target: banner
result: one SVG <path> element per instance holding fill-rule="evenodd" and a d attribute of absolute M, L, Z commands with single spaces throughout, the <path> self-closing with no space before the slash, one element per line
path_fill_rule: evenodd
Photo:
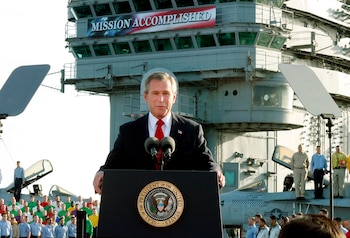
<path fill-rule="evenodd" d="M 87 37 L 110 37 L 122 35 L 163 31 L 169 30 L 188 29 L 196 28 L 213 27 L 215 26 L 216 18 L 216 6 L 208 6 L 198 8 L 184 9 L 165 11 L 152 12 L 136 14 L 124 15 L 113 17 L 103 17 L 92 19 L 88 21 L 88 28 Z"/>

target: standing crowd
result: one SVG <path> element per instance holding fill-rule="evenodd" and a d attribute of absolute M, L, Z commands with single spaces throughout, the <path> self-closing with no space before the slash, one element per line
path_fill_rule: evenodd
<path fill-rule="evenodd" d="M 328 210 L 324 208 L 319 210 L 319 214 L 310 214 L 304 215 L 303 213 L 299 212 L 288 217 L 282 215 L 279 220 L 275 215 L 271 215 L 268 220 L 264 218 L 262 214 L 257 214 L 248 219 L 248 227 L 243 237 L 248 238 L 307 238 L 311 237 L 326 238 L 341 238 L 350 237 L 350 221 L 342 222 L 342 219 L 338 217 L 331 221 L 328 217 Z M 230 234 L 230 238 L 234 238 L 234 234 Z"/>
<path fill-rule="evenodd" d="M 80 195 L 77 201 L 73 201 L 70 196 L 67 196 L 65 201 L 61 201 L 60 196 L 56 196 L 54 201 L 49 198 L 48 196 L 44 195 L 41 200 L 35 200 L 35 196 L 31 195 L 29 201 L 21 199 L 17 202 L 15 197 L 12 197 L 11 201 L 6 204 L 3 198 L 0 198 L 0 211 L 2 218 L 0 221 L 0 238 L 73 238 L 77 237 L 77 211 L 86 211 L 86 220 L 84 236 L 87 238 L 95 238 L 98 225 L 99 207 L 99 200 L 93 200 L 91 196 L 88 201 L 84 201 Z"/>
<path fill-rule="evenodd" d="M 290 164 L 293 171 L 293 175 L 295 187 L 295 194 L 297 200 L 305 200 L 305 185 L 309 170 L 314 180 L 314 199 L 324 199 L 323 192 L 323 176 L 329 172 L 327 165 L 327 161 L 325 156 L 321 152 L 321 147 L 319 146 L 316 147 L 316 153 L 312 157 L 310 164 L 307 154 L 303 150 L 301 143 L 298 147 L 298 152 L 294 153 L 291 159 L 291 163 Z M 332 167 L 333 177 L 333 197 L 341 199 L 345 197 L 344 188 L 345 174 L 347 170 L 350 174 L 350 155 L 348 156 L 343 152 L 341 151 L 341 147 L 338 145 L 335 152 L 331 156 Z"/>

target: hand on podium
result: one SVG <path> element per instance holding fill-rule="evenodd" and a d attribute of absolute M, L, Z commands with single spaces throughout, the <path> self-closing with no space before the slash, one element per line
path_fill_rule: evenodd
<path fill-rule="evenodd" d="M 98 171 L 95 176 L 93 182 L 93 184 L 95 191 L 96 194 L 100 194 L 101 196 L 102 190 L 102 185 L 104 173 L 103 171 Z"/>
<path fill-rule="evenodd" d="M 217 173 L 218 181 L 220 188 L 224 187 L 225 185 L 225 177 L 221 171 L 216 171 Z"/>

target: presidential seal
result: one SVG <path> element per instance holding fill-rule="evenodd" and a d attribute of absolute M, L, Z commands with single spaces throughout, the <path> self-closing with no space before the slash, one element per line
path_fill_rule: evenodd
<path fill-rule="evenodd" d="M 156 227 L 165 227 L 169 226 L 173 224 L 181 217 L 184 207 L 184 200 L 182 195 L 179 189 L 174 185 L 166 181 L 156 181 L 146 185 L 141 191 L 138 197 L 137 204 L 139 214 L 144 221 L 150 225 Z"/>

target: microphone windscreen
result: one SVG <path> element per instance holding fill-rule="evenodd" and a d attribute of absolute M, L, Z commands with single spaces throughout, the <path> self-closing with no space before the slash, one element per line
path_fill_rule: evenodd
<path fill-rule="evenodd" d="M 171 137 L 165 137 L 161 140 L 160 145 L 163 151 L 167 151 L 165 150 L 170 149 L 172 154 L 175 149 L 175 144 L 176 144 L 174 139 Z"/>
<path fill-rule="evenodd" d="M 151 137 L 147 138 L 144 144 L 145 149 L 147 153 L 151 154 L 151 149 L 154 148 L 157 150 L 159 149 L 160 145 L 160 144 L 159 140 L 155 137 Z"/>

